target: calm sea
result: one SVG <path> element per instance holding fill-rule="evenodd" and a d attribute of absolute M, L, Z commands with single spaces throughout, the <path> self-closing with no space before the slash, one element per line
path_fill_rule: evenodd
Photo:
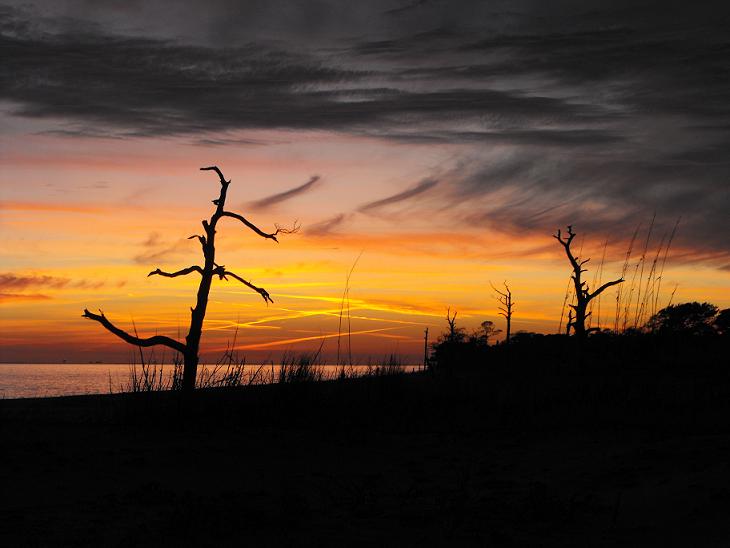
<path fill-rule="evenodd" d="M 127 364 L 22 364 L 0 363 L 0 398 L 14 398 L 47 397 L 90 394 L 115 393 L 122 392 L 130 383 L 131 366 Z M 246 367 L 244 382 L 252 378 L 254 383 L 269 382 L 278 375 L 279 366 L 266 365 L 262 367 L 251 365 Z M 321 366 L 324 372 L 324 377 L 335 377 L 339 370 L 336 366 Z M 353 366 L 353 373 L 366 373 L 368 366 Z M 172 371 L 172 366 L 164 366 L 163 377 L 168 378 Z M 413 371 L 418 366 L 402 366 L 405 371 Z M 137 370 L 139 376 L 139 366 Z"/>
<path fill-rule="evenodd" d="M 14 398 L 43 397 L 87 394 L 110 393 L 110 376 L 114 391 L 118 393 L 121 385 L 128 383 L 130 368 L 129 364 L 22 364 L 0 363 L 0 398 Z"/>

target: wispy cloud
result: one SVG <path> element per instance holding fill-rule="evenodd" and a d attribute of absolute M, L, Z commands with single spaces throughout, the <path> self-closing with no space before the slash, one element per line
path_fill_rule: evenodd
<path fill-rule="evenodd" d="M 6 293 L 0 292 L 0 302 L 21 301 L 42 301 L 51 299 L 51 297 L 43 294 L 22 294 Z"/>
<path fill-rule="evenodd" d="M 422 194 L 434 187 L 439 182 L 434 179 L 424 179 L 413 187 L 385 198 L 368 203 L 363 205 L 358 208 L 358 211 L 363 212 L 371 212 L 386 206 L 406 201 Z"/>
<path fill-rule="evenodd" d="M 105 281 L 91 282 L 85 279 L 75 280 L 70 278 L 47 275 L 21 275 L 10 273 L 2 273 L 0 276 L 0 295 L 3 300 L 46 300 L 51 298 L 49 295 L 35 293 L 29 294 L 15 292 L 31 289 L 54 290 L 70 289 L 91 290 L 98 289 L 105 286 Z"/>
<path fill-rule="evenodd" d="M 348 215 L 341 213 L 318 223 L 312 224 L 305 228 L 305 234 L 315 236 L 327 236 L 344 224 L 348 217 Z"/>
<path fill-rule="evenodd" d="M 56 212 L 61 213 L 80 213 L 91 214 L 104 212 L 105 208 L 98 206 L 92 206 L 64 203 L 33 202 L 23 201 L 0 201 L 0 210 L 15 211 L 39 211 L 52 213 Z"/>
<path fill-rule="evenodd" d="M 236 346 L 235 350 L 250 350 L 267 348 L 279 346 L 286 346 L 298 343 L 340 337 L 341 333 L 330 333 L 321 335 L 286 339 L 262 343 L 255 343 Z M 393 327 L 389 328 L 382 328 L 366 330 L 353 331 L 348 334 L 353 336 L 358 335 L 373 334 L 380 333 L 399 328 Z"/>
<path fill-rule="evenodd" d="M 269 208 L 275 205 L 293 198 L 309 191 L 317 185 L 321 179 L 319 175 L 313 175 L 308 181 L 303 184 L 283 192 L 274 194 L 258 200 L 249 203 L 247 206 L 251 208 L 260 210 Z"/>
<path fill-rule="evenodd" d="M 152 263 L 165 262 L 183 256 L 191 249 L 189 240 L 181 239 L 171 243 L 163 240 L 159 233 L 153 232 L 141 243 L 144 250 L 133 257 L 133 259 L 137 264 L 148 265 Z"/>

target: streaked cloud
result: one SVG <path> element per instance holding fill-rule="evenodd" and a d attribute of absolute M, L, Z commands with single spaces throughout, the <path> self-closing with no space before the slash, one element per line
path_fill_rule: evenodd
<path fill-rule="evenodd" d="M 63 289 L 68 288 L 89 290 L 101 288 L 106 284 L 103 281 L 73 280 L 69 278 L 46 275 L 20 275 L 9 273 L 4 273 L 0 275 L 0 291 L 9 290 L 16 291 L 20 291 L 31 288 Z"/>
<path fill-rule="evenodd" d="M 304 228 L 305 234 L 315 236 L 326 236 L 330 234 L 345 223 L 349 215 L 342 213 L 317 223 L 312 224 Z"/>
<path fill-rule="evenodd" d="M 254 209 L 261 210 L 269 208 L 280 203 L 291 199 L 307 192 L 314 188 L 318 184 L 321 179 L 319 175 L 313 175 L 308 181 L 303 184 L 283 192 L 277 193 L 249 203 L 247 206 Z"/>
<path fill-rule="evenodd" d="M 177 259 L 189 253 L 193 248 L 190 240 L 185 239 L 181 239 L 171 242 L 163 240 L 159 233 L 153 231 L 141 244 L 144 250 L 133 257 L 135 263 L 143 265 L 149 265 L 153 263 L 163 263 Z"/>
<path fill-rule="evenodd" d="M 0 292 L 0 302 L 17 301 L 44 301 L 52 298 L 48 296 L 43 294 L 20 294 L 8 293 Z"/>
<path fill-rule="evenodd" d="M 0 210 L 13 211 L 34 211 L 54 213 L 82 213 L 87 214 L 100 213 L 104 212 L 106 208 L 99 206 L 68 203 L 54 203 L 38 201 L 0 201 Z"/>
<path fill-rule="evenodd" d="M 439 182 L 434 179 L 424 179 L 414 186 L 404 191 L 392 195 L 363 205 L 358 208 L 358 211 L 363 212 L 371 212 L 390 205 L 406 201 L 422 194 L 434 187 Z"/>
<path fill-rule="evenodd" d="M 236 345 L 235 350 L 257 350 L 280 346 L 288 346 L 303 342 L 316 341 L 340 337 L 363 335 L 376 334 L 398 328 L 378 328 L 376 329 L 353 331 L 349 333 L 330 333 L 314 336 L 292 338 L 267 342 L 241 345 Z"/>

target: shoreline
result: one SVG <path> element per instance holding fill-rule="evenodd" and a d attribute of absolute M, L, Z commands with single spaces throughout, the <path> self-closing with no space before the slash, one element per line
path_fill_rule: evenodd
<path fill-rule="evenodd" d="M 186 398 L 181 392 L 162 392 L 0 400 L 0 433 L 5 445 L 0 481 L 13 496 L 0 499 L 0 541 L 3 545 L 76 546 L 238 546 L 246 542 L 266 546 L 430 546 L 542 546 L 547 547 L 724 545 L 730 537 L 730 473 L 730 372 L 722 366 L 596 368 L 554 367 L 540 363 L 446 375 L 426 373 L 200 390 Z"/>

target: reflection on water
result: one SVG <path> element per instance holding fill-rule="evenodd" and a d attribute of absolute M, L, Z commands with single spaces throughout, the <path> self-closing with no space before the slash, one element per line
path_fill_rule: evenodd
<path fill-rule="evenodd" d="M 130 382 L 130 364 L 16 364 L 0 363 L 0 398 L 14 398 L 45 397 L 122 392 Z M 277 381 L 281 365 L 246 365 L 243 384 L 250 382 L 258 384 Z M 345 366 L 348 377 L 373 372 L 374 366 Z M 332 365 L 318 366 L 324 379 L 337 377 L 340 373 L 340 367 Z M 167 378 L 172 375 L 173 367 L 168 365 L 163 368 L 163 375 Z M 418 366 L 400 366 L 403 371 L 413 371 Z"/>

